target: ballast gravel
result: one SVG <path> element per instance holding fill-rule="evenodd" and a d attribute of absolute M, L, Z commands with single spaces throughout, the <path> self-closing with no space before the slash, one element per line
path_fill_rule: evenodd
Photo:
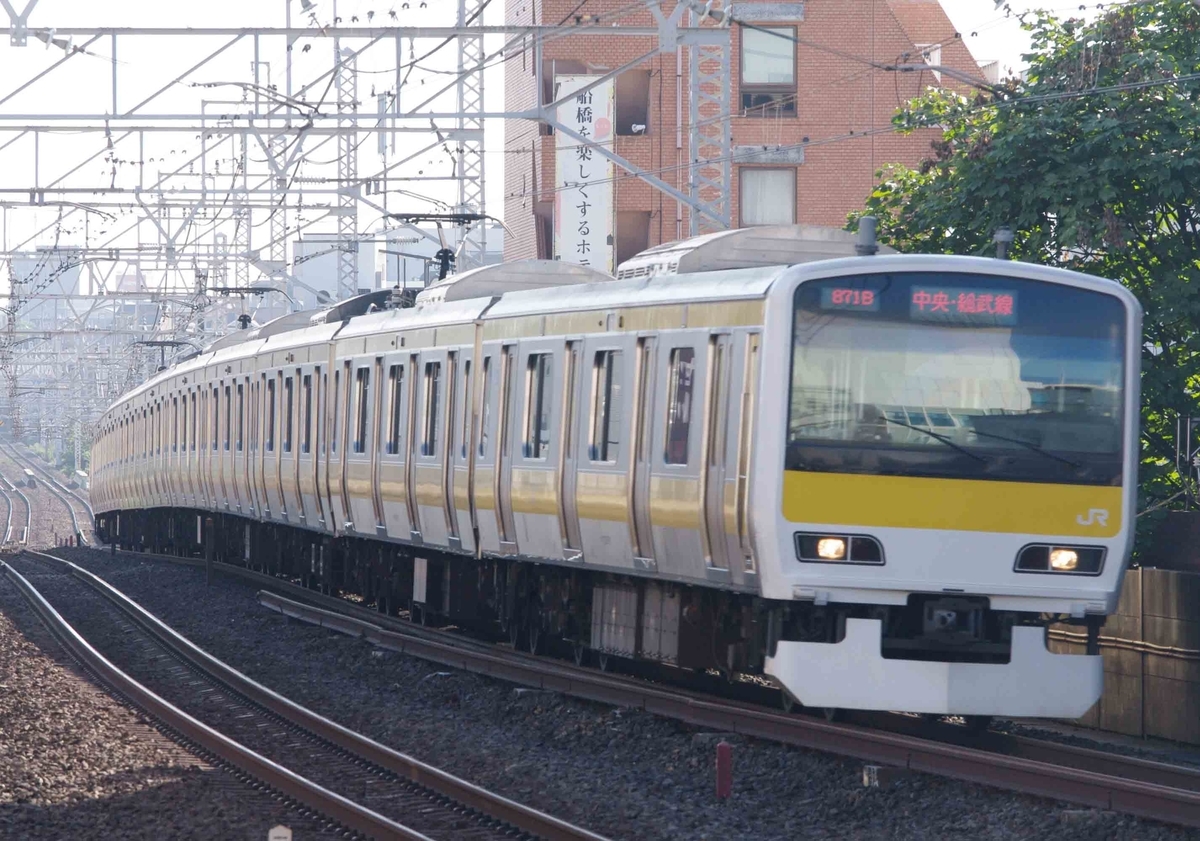
<path fill-rule="evenodd" d="M 644 712 L 577 700 L 554 693 L 535 691 L 371 647 L 368 643 L 282 617 L 257 605 L 254 587 L 219 576 L 206 588 L 202 570 L 135 556 L 67 549 L 57 552 L 97 573 L 211 653 L 273 689 L 353 729 L 494 791 L 616 839 L 1037 839 L 1096 841 L 1103 839 L 1200 839 L 1200 832 L 917 773 L 906 774 L 886 788 L 863 788 L 861 762 L 754 739 L 709 733 Z M 714 747 L 722 737 L 734 744 L 733 794 L 728 800 L 715 799 Z"/>
<path fill-rule="evenodd" d="M 169 740 L 140 713 L 124 705 L 81 674 L 6 577 L 0 576 L 0 839 L 252 839 L 262 841 L 271 827 L 281 823 L 299 831 L 297 837 L 314 837 L 322 831 L 319 824 L 299 817 L 280 801 L 252 789 L 225 770 Z"/>

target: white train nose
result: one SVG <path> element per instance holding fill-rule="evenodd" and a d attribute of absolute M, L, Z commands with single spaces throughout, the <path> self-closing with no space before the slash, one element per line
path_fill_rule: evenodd
<path fill-rule="evenodd" d="M 1103 676 L 1101 655 L 1063 655 L 1050 653 L 1045 646 L 1045 629 L 1038 627 L 1014 626 L 1010 661 L 1006 664 L 965 663 L 885 659 L 881 653 L 881 621 L 874 619 L 848 618 L 843 640 L 834 644 L 778 641 L 775 656 L 767 658 L 764 671 L 803 704 L 813 708 L 878 709 L 882 698 L 885 706 L 896 711 L 956 715 L 1001 715 L 1017 717 L 1050 717 L 1074 719 L 1080 717 L 1101 697 Z"/>

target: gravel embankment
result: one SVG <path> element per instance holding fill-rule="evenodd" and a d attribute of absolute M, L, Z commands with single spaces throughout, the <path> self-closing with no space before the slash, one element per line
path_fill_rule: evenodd
<path fill-rule="evenodd" d="M 65 550 L 61 553 L 100 574 L 207 650 L 264 684 L 345 725 L 486 787 L 614 838 L 641 839 L 945 838 L 1162 839 L 1200 838 L 1198 832 L 920 774 L 910 774 L 889 789 L 863 789 L 860 762 L 734 736 L 734 797 L 724 803 L 713 798 L 715 736 L 642 712 L 579 701 L 551 693 L 536 692 L 373 648 L 359 640 L 287 620 L 258 606 L 252 587 L 221 578 L 205 589 L 203 572 L 162 562 L 107 555 L 91 550 Z"/>
<path fill-rule="evenodd" d="M 0 839 L 264 839 L 270 827 L 281 822 L 296 829 L 298 839 L 322 834 L 319 824 L 304 819 L 273 797 L 254 791 L 230 774 L 166 738 L 140 713 L 125 706 L 81 675 L 8 580 L 0 575 Z"/>

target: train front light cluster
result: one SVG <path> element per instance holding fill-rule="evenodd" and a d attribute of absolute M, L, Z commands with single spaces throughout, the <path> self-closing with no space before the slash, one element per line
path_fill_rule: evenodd
<path fill-rule="evenodd" d="M 1103 565 L 1106 550 L 1102 547 L 1061 546 L 1043 544 L 1032 544 L 1022 548 L 1018 554 L 1015 569 L 1018 572 L 1087 575 L 1099 575 Z"/>
<path fill-rule="evenodd" d="M 884 561 L 882 548 L 878 540 L 866 535 L 848 535 L 809 533 L 795 533 L 796 555 L 801 562 L 883 565 Z"/>

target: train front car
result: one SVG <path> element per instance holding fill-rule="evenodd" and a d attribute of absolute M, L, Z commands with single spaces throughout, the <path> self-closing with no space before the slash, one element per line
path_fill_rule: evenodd
<path fill-rule="evenodd" d="M 1140 306 L 1119 284 L 1067 271 L 975 258 L 862 257 L 797 267 L 772 290 L 765 339 L 767 353 L 790 359 L 790 380 L 764 381 L 755 466 L 760 479 L 753 489 L 757 545 L 779 561 L 762 565 L 763 596 L 773 601 L 766 669 L 796 700 L 813 707 L 888 709 L 939 714 L 1078 717 L 1102 694 L 1102 658 L 1049 652 L 1045 627 L 1056 620 L 1079 623 L 1094 636 L 1116 603 L 1134 532 L 1137 457 Z"/>

